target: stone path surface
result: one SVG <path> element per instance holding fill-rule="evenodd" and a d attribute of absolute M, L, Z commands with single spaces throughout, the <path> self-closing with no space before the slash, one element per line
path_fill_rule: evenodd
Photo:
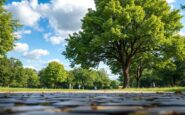
<path fill-rule="evenodd" d="M 185 115 L 185 94 L 163 93 L 0 93 L 0 115 Z"/>

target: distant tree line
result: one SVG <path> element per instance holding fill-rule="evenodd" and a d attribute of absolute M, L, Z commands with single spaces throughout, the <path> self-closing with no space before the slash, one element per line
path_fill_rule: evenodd
<path fill-rule="evenodd" d="M 24 68 L 22 63 L 18 59 L 12 58 L 4 58 L 0 58 L 0 87 L 4 87 L 39 88 L 54 88 L 77 89 L 118 89 L 119 86 L 122 86 L 122 77 L 119 77 L 119 82 L 116 80 L 111 80 L 105 70 L 103 69 L 98 70 L 92 69 L 75 68 L 69 71 L 65 70 L 63 65 L 57 62 L 50 62 L 46 67 L 39 71 L 29 68 Z M 181 86 L 185 86 L 185 61 L 177 60 L 175 58 L 172 64 L 171 61 L 157 60 L 153 56 L 153 61 L 159 61 L 148 66 L 148 63 L 140 62 L 137 63 L 131 67 L 131 87 L 168 87 Z M 145 57 L 141 59 L 146 59 Z M 151 56 L 150 59 L 151 62 Z"/>
<path fill-rule="evenodd" d="M 35 88 L 52 88 L 81 89 L 109 89 L 118 88 L 119 84 L 119 82 L 115 80 L 110 80 L 106 71 L 102 69 L 100 70 L 91 70 L 79 68 L 76 68 L 70 71 L 65 70 L 63 65 L 57 62 L 50 62 L 47 67 L 38 72 L 36 70 L 29 68 L 24 68 L 22 62 L 17 59 L 13 58 L 7 59 L 9 58 L 0 58 L 0 86 L 5 87 L 14 87 Z"/>

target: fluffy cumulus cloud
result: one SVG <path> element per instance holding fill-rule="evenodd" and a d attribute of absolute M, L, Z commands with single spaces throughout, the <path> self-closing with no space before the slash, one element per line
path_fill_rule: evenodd
<path fill-rule="evenodd" d="M 63 43 L 66 37 L 70 34 L 76 31 L 80 30 L 81 26 L 81 20 L 84 16 L 86 13 L 88 8 L 92 8 L 95 9 L 95 5 L 93 0 L 80 0 L 76 1 L 72 0 L 51 0 L 53 1 L 49 4 L 42 5 L 40 8 L 40 12 L 42 12 L 42 15 L 49 20 L 50 27 L 51 26 L 54 30 L 55 31 L 54 35 L 50 35 L 48 36 L 44 35 L 44 39 L 45 39 L 50 42 L 54 45 L 57 45 Z"/>
<path fill-rule="evenodd" d="M 18 30 L 20 31 L 14 32 L 14 34 L 17 39 L 20 39 L 24 36 L 22 35 L 30 34 L 33 32 L 30 30 Z"/>
<path fill-rule="evenodd" d="M 71 33 L 69 32 L 66 32 L 59 34 L 60 33 L 56 34 L 48 33 L 44 34 L 44 39 L 54 45 L 59 45 L 65 41 L 66 37 L 67 36 Z"/>
<path fill-rule="evenodd" d="M 15 43 L 14 50 L 13 51 L 21 53 L 27 52 L 29 49 L 29 48 L 28 44 L 24 43 Z"/>
<path fill-rule="evenodd" d="M 49 20 L 50 25 L 56 30 L 75 31 L 80 29 L 81 25 L 81 21 L 80 21 L 84 16 L 87 11 L 88 8 L 95 8 L 94 1 L 92 0 L 77 0 L 79 1 L 73 0 L 52 0 L 51 4 L 48 5 L 48 9 L 46 8 L 42 11 L 41 11 L 43 14 L 43 16 L 47 17 Z"/>
<path fill-rule="evenodd" d="M 85 15 L 89 7 L 90 8 L 95 9 L 95 7 L 94 0 L 51 0 L 51 2 L 47 3 L 38 3 L 38 0 L 21 0 L 23 1 L 16 2 L 12 2 L 12 3 L 5 6 L 6 10 L 7 9 L 14 14 L 15 18 L 19 19 L 22 24 L 33 27 L 38 25 L 39 20 L 44 18 L 48 20 L 50 27 L 54 30 L 53 35 L 46 39 L 49 43 L 50 42 L 55 45 L 60 44 L 62 43 L 69 33 L 72 33 L 81 29 L 81 20 Z"/>
<path fill-rule="evenodd" d="M 24 57 L 32 60 L 37 60 L 41 58 L 43 56 L 45 56 L 49 54 L 50 53 L 46 50 L 40 49 L 36 49 L 34 50 L 33 50 L 29 52 L 25 52 L 23 55 Z"/>
<path fill-rule="evenodd" d="M 19 20 L 20 20 L 20 22 L 24 25 L 34 27 L 32 26 L 36 26 L 41 17 L 40 13 L 36 11 L 37 0 L 29 0 L 31 1 L 25 0 L 23 0 L 19 2 L 12 2 L 12 3 L 5 6 L 6 9 L 13 13 L 14 17 Z"/>

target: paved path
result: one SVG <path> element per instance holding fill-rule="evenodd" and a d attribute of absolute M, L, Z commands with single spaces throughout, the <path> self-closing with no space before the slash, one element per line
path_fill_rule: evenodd
<path fill-rule="evenodd" d="M 185 94 L 163 93 L 96 93 L 90 92 L 92 93 L 0 93 L 0 115 L 185 115 Z"/>

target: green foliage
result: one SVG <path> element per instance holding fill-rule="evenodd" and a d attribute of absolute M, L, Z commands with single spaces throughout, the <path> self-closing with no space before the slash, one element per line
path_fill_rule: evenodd
<path fill-rule="evenodd" d="M 27 87 L 32 88 L 39 87 L 40 83 L 40 81 L 38 75 L 36 71 L 30 68 L 26 68 L 24 69 L 25 73 L 24 77 L 27 78 Z"/>
<path fill-rule="evenodd" d="M 56 88 L 57 86 L 58 85 L 65 81 L 67 76 L 66 73 L 65 69 L 64 71 L 64 66 L 61 64 L 57 62 L 50 62 L 47 67 L 40 71 L 40 76 L 39 74 L 41 81 L 42 85 L 49 88 Z"/>
<path fill-rule="evenodd" d="M 120 0 L 95 0 L 96 6 L 96 10 L 90 9 L 82 21 L 83 23 L 82 27 L 82 31 L 69 36 L 68 43 L 64 55 L 70 60 L 72 65 L 79 64 L 83 67 L 87 68 L 96 66 L 102 61 L 109 65 L 114 73 L 120 73 L 124 75 L 124 87 L 129 87 L 129 77 L 129 72 L 130 66 L 134 63 L 134 59 L 139 55 L 143 53 L 153 53 L 161 51 L 167 47 L 171 42 L 175 33 L 179 32 L 182 27 L 180 20 L 182 17 L 179 12 L 179 10 L 171 10 L 169 5 L 167 4 L 166 0 Z"/>
<path fill-rule="evenodd" d="M 112 80 L 110 84 L 110 87 L 113 89 L 118 89 L 119 88 L 119 84 L 120 84 L 118 81 L 114 80 Z"/>
<path fill-rule="evenodd" d="M 6 58 L 0 58 L 0 77 L 1 75 L 0 80 L 1 81 L 0 84 L 1 82 L 0 86 L 11 86 L 17 83 L 18 80 L 20 82 L 22 80 L 20 80 L 22 77 L 22 68 L 23 70 L 22 64 L 19 60 L 12 58 L 9 59 L 5 57 Z"/>
<path fill-rule="evenodd" d="M 84 89 L 108 89 L 112 87 L 110 85 L 111 81 L 108 76 L 108 75 L 105 70 L 101 69 L 101 70 L 86 69 L 80 68 L 76 68 L 68 72 L 67 80 L 65 82 L 67 83 L 67 87 L 65 86 L 63 87 L 69 88 L 69 85 L 71 85 L 71 89 L 72 88 L 79 89 L 77 88 Z"/>
<path fill-rule="evenodd" d="M 11 80 L 11 77 L 9 69 L 10 70 L 9 66 L 10 67 L 11 67 L 10 64 L 9 60 L 6 58 L 0 58 L 0 86 L 8 86 L 10 84 Z"/>
<path fill-rule="evenodd" d="M 4 9 L 3 5 L 5 1 L 6 0 L 1 0 L 0 3 L 0 26 L 1 24 L 0 29 L 0 56 L 2 56 L 6 54 L 6 52 L 7 52 L 13 49 L 13 44 L 16 39 L 13 33 L 15 32 L 18 27 L 20 27 L 20 25 L 16 19 L 15 21 L 12 17 L 12 14 L 8 12 Z"/>
<path fill-rule="evenodd" d="M 99 71 L 95 71 L 94 82 L 94 86 L 95 86 L 99 89 L 107 89 L 111 87 L 110 84 L 111 82 L 108 76 L 108 75 L 104 69 L 100 69 Z"/>
<path fill-rule="evenodd" d="M 5 57 L 6 58 L 0 58 L 0 86 L 9 87 L 38 87 L 39 85 L 39 79 L 37 74 L 35 70 L 30 69 L 26 68 L 23 68 L 22 62 L 17 59 L 13 58 L 11 58 L 9 59 Z"/>
<path fill-rule="evenodd" d="M 93 86 L 92 82 L 93 84 L 92 80 L 93 82 L 92 76 L 91 78 L 89 72 L 91 71 L 87 69 L 77 68 L 78 69 L 74 69 L 73 71 L 75 79 L 76 85 L 77 88 L 80 84 L 81 88 L 83 88 L 83 89 L 89 86 L 91 86 L 89 87 Z"/>

